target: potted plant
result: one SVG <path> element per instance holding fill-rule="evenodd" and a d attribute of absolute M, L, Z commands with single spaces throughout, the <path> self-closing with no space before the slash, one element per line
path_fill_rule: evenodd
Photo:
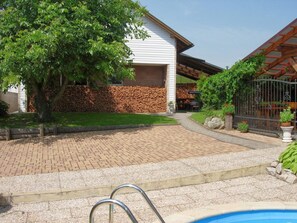
<path fill-rule="evenodd" d="M 226 103 L 228 104 L 225 104 L 222 108 L 222 112 L 223 110 L 224 115 L 233 115 L 235 112 L 235 106 L 232 104 Z"/>
<path fill-rule="evenodd" d="M 248 132 L 249 126 L 247 122 L 248 121 L 243 121 L 237 124 L 237 129 L 242 133 L 244 133 Z"/>
<path fill-rule="evenodd" d="M 280 112 L 280 120 L 281 126 L 285 126 L 286 127 L 291 126 L 291 121 L 294 117 L 294 113 L 291 112 L 291 107 L 287 107 L 289 108 L 284 108 L 283 111 Z"/>
<path fill-rule="evenodd" d="M 233 115 L 235 112 L 235 106 L 232 104 L 228 103 L 226 104 L 222 107 L 222 110 L 225 117 L 225 129 L 228 130 L 232 130 L 233 122 Z"/>
<path fill-rule="evenodd" d="M 280 118 L 281 128 L 283 132 L 283 139 L 282 141 L 287 143 L 292 142 L 292 137 L 291 133 L 293 129 L 293 126 L 291 126 L 291 121 L 294 117 L 294 113 L 291 112 L 291 107 L 287 107 L 289 108 L 284 108 L 283 111 L 280 112 Z"/>

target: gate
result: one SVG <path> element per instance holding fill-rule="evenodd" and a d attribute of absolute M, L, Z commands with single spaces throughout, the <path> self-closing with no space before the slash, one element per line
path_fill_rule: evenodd
<path fill-rule="evenodd" d="M 235 107 L 236 109 L 234 119 L 234 125 L 237 126 L 237 123 L 243 121 L 247 121 L 251 130 L 255 130 L 259 131 L 279 134 L 281 130 L 280 128 L 279 115 L 280 111 L 290 106 L 292 111 L 296 113 L 297 105 L 297 80 L 291 81 L 281 80 L 269 78 L 260 78 L 252 81 L 245 87 L 240 90 L 235 97 Z M 296 117 L 292 122 L 296 131 Z"/>

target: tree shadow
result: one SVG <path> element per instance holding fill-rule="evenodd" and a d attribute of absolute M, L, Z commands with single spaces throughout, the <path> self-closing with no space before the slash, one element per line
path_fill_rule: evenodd
<path fill-rule="evenodd" d="M 57 135 L 53 135 L 41 137 L 34 137 L 12 140 L 7 143 L 11 146 L 18 145 L 28 145 L 35 144 L 33 145 L 39 144 L 45 146 L 50 146 L 59 141 L 65 140 L 65 141 L 69 140 L 73 141 L 77 143 L 90 140 L 95 140 L 97 139 L 102 141 L 110 139 L 114 135 L 120 133 L 127 135 L 136 134 L 140 132 L 140 131 L 144 131 L 153 128 L 153 125 L 143 125 L 139 126 L 127 127 L 116 126 L 119 128 L 109 130 L 91 131 L 80 132 L 70 133 L 62 133 Z"/>

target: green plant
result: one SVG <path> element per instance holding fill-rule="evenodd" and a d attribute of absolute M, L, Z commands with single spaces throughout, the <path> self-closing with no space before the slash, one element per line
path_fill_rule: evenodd
<path fill-rule="evenodd" d="M 230 114 L 228 115 L 233 114 L 235 113 L 235 106 L 232 104 L 225 104 L 224 106 L 223 104 L 222 110 L 224 115 Z"/>
<path fill-rule="evenodd" d="M 8 115 L 7 114 L 9 106 L 6 102 L 0 100 L 0 116 Z"/>
<path fill-rule="evenodd" d="M 285 151 L 281 153 L 279 157 L 279 161 L 282 163 L 283 167 L 290 170 L 295 174 L 297 173 L 297 142 L 292 142 L 294 143 L 289 144 Z"/>
<path fill-rule="evenodd" d="M 241 132 L 248 132 L 249 126 L 247 122 L 248 121 L 242 121 L 241 123 L 240 121 L 237 125 L 237 129 Z"/>
<path fill-rule="evenodd" d="M 231 103 L 235 95 L 238 91 L 247 91 L 248 85 L 247 83 L 254 78 L 258 70 L 262 67 L 265 57 L 261 55 L 257 55 L 244 61 L 240 61 L 236 63 L 229 69 L 227 69 L 215 75 L 211 76 L 207 78 L 203 77 L 198 83 L 198 88 L 201 93 L 202 100 L 204 105 L 212 107 L 215 109 L 221 108 L 224 103 Z"/>
<path fill-rule="evenodd" d="M 294 117 L 294 113 L 291 112 L 291 108 L 289 106 L 288 108 L 284 108 L 283 111 L 280 112 L 280 122 L 283 123 L 287 122 L 291 122 L 291 121 Z"/>

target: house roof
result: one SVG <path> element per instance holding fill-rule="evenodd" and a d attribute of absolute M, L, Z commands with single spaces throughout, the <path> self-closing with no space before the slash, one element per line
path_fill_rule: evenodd
<path fill-rule="evenodd" d="M 293 21 L 271 38 L 243 59 L 245 60 L 255 55 L 259 54 L 263 54 L 265 57 L 265 65 L 260 74 L 267 74 L 271 75 L 276 78 L 286 75 L 292 79 L 297 79 L 297 19 Z"/>
<path fill-rule="evenodd" d="M 196 58 L 182 53 L 177 55 L 177 73 L 181 75 L 189 78 L 194 80 L 198 80 L 201 73 L 205 73 L 209 75 L 212 75 L 220 72 L 224 70 L 222 68 L 215 65 L 209 63 L 202 59 Z"/>
<path fill-rule="evenodd" d="M 147 19 L 148 18 L 152 21 L 159 25 L 161 27 L 169 33 L 175 38 L 177 39 L 177 53 L 180 53 L 194 46 L 194 44 L 177 32 L 170 27 L 154 16 L 152 14 L 148 13 L 146 15 Z"/>

